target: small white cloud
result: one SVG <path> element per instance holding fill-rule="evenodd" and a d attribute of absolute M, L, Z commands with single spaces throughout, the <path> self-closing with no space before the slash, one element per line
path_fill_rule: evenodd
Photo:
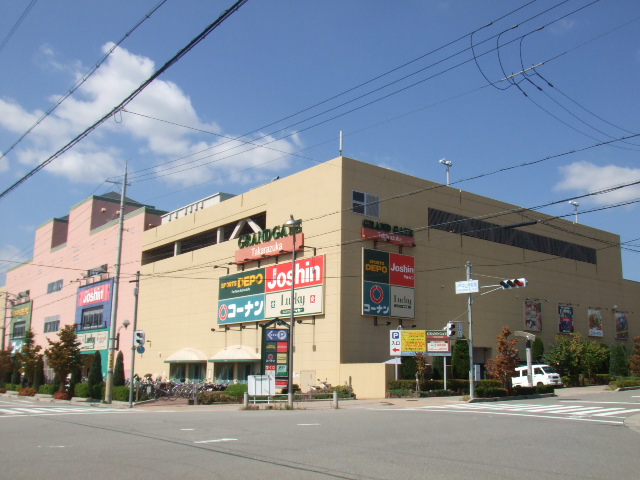
<path fill-rule="evenodd" d="M 302 143 L 296 134 L 281 140 L 270 137 L 260 138 L 259 134 L 243 141 L 265 145 L 265 149 L 228 139 L 234 136 L 222 133 L 222 128 L 214 123 L 201 120 L 188 95 L 174 82 L 157 79 L 143 90 L 126 108 L 130 113 L 122 112 L 106 122 L 63 155 L 51 162 L 46 171 L 76 182 L 84 182 L 121 174 L 125 148 L 122 141 L 133 140 L 139 152 L 151 157 L 164 173 L 169 173 L 163 163 L 172 162 L 169 166 L 182 165 L 186 171 L 163 177 L 167 183 L 189 186 L 218 178 L 241 183 L 251 183 L 272 177 L 274 172 L 279 172 L 289 164 L 292 154 Z M 30 168 L 40 163 L 85 129 L 94 123 L 126 98 L 154 73 L 156 66 L 152 60 L 118 47 L 110 54 L 105 63 L 50 115 L 40 123 L 12 154 L 24 166 Z M 14 101 L 0 98 L 0 127 L 20 135 L 34 124 L 42 115 L 41 111 L 28 112 Z M 56 54 L 51 48 L 43 47 L 40 54 L 53 69 L 61 65 L 55 61 Z M 76 81 L 80 82 L 87 71 L 76 64 L 65 67 L 72 70 Z M 103 53 L 109 52 L 113 43 L 103 45 Z M 7 169 L 6 161 L 0 161 L 0 171 Z M 56 102 L 60 96 L 51 95 L 50 101 Z M 203 132 L 211 133 L 203 140 Z M 166 123 L 153 118 L 172 121 Z"/>
<path fill-rule="evenodd" d="M 613 165 L 599 166 L 589 162 L 583 161 L 574 163 L 559 168 L 562 180 L 554 186 L 554 190 L 564 192 L 568 198 L 573 194 L 580 195 L 626 184 L 636 181 L 640 181 L 640 168 L 621 167 Z M 618 189 L 609 193 L 581 198 L 580 202 L 589 203 L 595 205 L 608 205 L 623 202 L 640 198 L 640 185 L 634 185 Z"/>

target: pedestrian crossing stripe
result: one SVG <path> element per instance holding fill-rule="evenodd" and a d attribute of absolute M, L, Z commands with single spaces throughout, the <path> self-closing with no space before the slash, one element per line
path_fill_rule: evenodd
<path fill-rule="evenodd" d="M 640 413 L 640 407 L 631 409 L 627 408 L 603 407 L 588 407 L 577 405 L 549 405 L 545 406 L 541 405 L 521 404 L 492 404 L 484 403 L 479 403 L 459 405 L 446 405 L 417 407 L 421 409 L 436 409 L 441 410 L 445 409 L 473 411 L 479 411 L 483 410 L 516 412 L 525 414 L 529 413 L 531 414 L 538 413 L 576 416 L 590 416 L 603 417 L 624 415 Z"/>

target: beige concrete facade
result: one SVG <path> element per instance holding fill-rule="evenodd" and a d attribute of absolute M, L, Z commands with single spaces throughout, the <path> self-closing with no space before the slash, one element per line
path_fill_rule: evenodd
<path fill-rule="evenodd" d="M 322 378 L 335 385 L 351 382 L 360 396 L 379 396 L 394 370 L 383 363 L 390 358 L 389 330 L 416 325 L 416 329 L 439 330 L 449 321 L 462 322 L 467 336 L 467 295 L 455 295 L 454 282 L 466 280 L 466 262 L 472 263 L 472 278 L 479 281 L 481 291 L 473 302 L 474 363 L 482 365 L 494 354 L 497 334 L 504 325 L 536 334 L 548 348 L 559 333 L 558 306 L 573 309 L 573 331 L 608 345 L 618 341 L 630 348 L 634 336 L 640 335 L 636 317 L 640 309 L 639 283 L 623 280 L 619 236 L 344 157 L 340 157 L 186 215 L 145 232 L 143 240 L 139 316 L 139 327 L 146 332 L 146 352 L 137 358 L 137 373 L 168 377 L 220 379 L 226 364 L 225 379 L 245 380 L 249 364 L 258 365 L 261 352 L 261 325 L 266 321 L 230 325 L 228 330 L 218 323 L 218 293 L 220 278 L 230 274 L 291 261 L 290 252 L 236 265 L 239 235 L 284 224 L 291 215 L 301 220 L 305 249 L 297 254 L 300 261 L 316 255 L 325 258 L 324 313 L 315 317 L 300 317 L 295 329 L 294 381 L 304 388 Z M 362 248 L 405 254 L 415 258 L 415 318 L 385 318 L 363 315 Z M 361 238 L 364 219 L 413 230 L 414 247 Z M 379 210 L 372 216 L 353 212 L 354 191 L 373 195 Z M 541 306 L 542 331 L 529 329 L 524 320 L 525 299 Z M 504 278 L 527 278 L 528 287 L 487 293 Z M 601 336 L 589 336 L 588 309 L 602 316 Z M 615 320 L 624 317 L 628 323 L 625 339 L 617 339 L 624 332 L 616 331 Z M 530 245 L 508 244 L 511 233 Z M 244 352 L 238 358 L 232 355 L 235 350 Z M 454 223 L 453 217 L 467 220 Z"/>

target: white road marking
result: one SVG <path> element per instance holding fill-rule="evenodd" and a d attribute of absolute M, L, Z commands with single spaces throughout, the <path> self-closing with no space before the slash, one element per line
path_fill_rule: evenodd
<path fill-rule="evenodd" d="M 220 438 L 222 439 L 217 439 L 198 441 L 197 441 L 193 443 L 200 444 L 213 443 L 217 443 L 233 441 L 237 441 L 237 439 L 233 438 Z"/>

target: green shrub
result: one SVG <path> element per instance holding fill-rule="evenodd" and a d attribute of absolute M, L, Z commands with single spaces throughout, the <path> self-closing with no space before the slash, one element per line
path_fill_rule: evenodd
<path fill-rule="evenodd" d="M 38 388 L 38 393 L 43 394 L 47 394 L 52 395 L 56 390 L 56 389 L 55 385 L 50 384 L 46 384 L 44 385 L 40 385 L 39 390 Z"/>
<path fill-rule="evenodd" d="M 640 386 L 640 380 L 636 377 L 621 377 L 616 379 L 609 384 L 615 388 L 620 388 L 629 387 Z"/>
<path fill-rule="evenodd" d="M 554 385 L 539 385 L 535 387 L 535 390 L 537 394 L 543 394 L 554 393 L 556 386 Z"/>
<path fill-rule="evenodd" d="M 9 391 L 19 391 L 19 390 L 21 387 L 21 385 L 12 383 L 6 383 L 5 386 L 6 390 Z"/>
<path fill-rule="evenodd" d="M 502 381 L 495 379 L 486 379 L 482 380 L 479 380 L 476 384 L 476 388 L 489 388 L 487 387 L 503 388 L 503 384 Z"/>
<path fill-rule="evenodd" d="M 507 389 L 498 387 L 486 387 L 482 388 L 475 389 L 475 395 L 480 398 L 507 397 L 508 393 Z"/>
<path fill-rule="evenodd" d="M 514 396 L 527 395 L 532 395 L 537 393 L 537 387 L 535 386 L 531 387 L 527 386 L 516 386 L 512 388 L 512 395 Z"/>
<path fill-rule="evenodd" d="M 81 382 L 83 383 L 78 383 L 75 385 L 74 394 L 75 397 L 85 398 L 89 398 L 90 396 L 89 391 L 90 393 L 90 385 L 86 382 Z"/>
<path fill-rule="evenodd" d="M 230 384 L 224 391 L 224 393 L 231 397 L 239 398 L 243 397 L 245 392 L 248 392 L 248 384 Z"/>
<path fill-rule="evenodd" d="M 227 394 L 226 390 L 224 391 L 220 391 L 202 392 L 198 394 L 198 404 L 207 405 L 217 403 L 239 403 L 239 400 L 237 396 L 232 396 Z"/>
<path fill-rule="evenodd" d="M 394 398 L 395 397 L 403 397 L 410 396 L 413 390 L 411 390 L 404 388 L 397 388 L 395 389 L 390 389 L 389 392 L 390 397 Z"/>
<path fill-rule="evenodd" d="M 611 376 L 608 374 L 596 374 L 594 378 L 594 381 L 596 385 L 609 385 L 612 380 Z"/>
<path fill-rule="evenodd" d="M 338 397 L 341 398 L 355 398 L 355 394 L 353 393 L 353 389 L 351 386 L 344 384 L 346 385 L 342 385 L 334 387 L 333 390 L 338 392 Z"/>
<path fill-rule="evenodd" d="M 112 400 L 128 402 L 129 400 L 129 387 L 127 386 L 114 386 L 113 389 L 112 396 Z"/>
<path fill-rule="evenodd" d="M 400 389 L 415 390 L 415 386 L 416 384 L 415 380 L 392 380 L 388 382 L 388 388 L 390 391 L 393 390 Z"/>

